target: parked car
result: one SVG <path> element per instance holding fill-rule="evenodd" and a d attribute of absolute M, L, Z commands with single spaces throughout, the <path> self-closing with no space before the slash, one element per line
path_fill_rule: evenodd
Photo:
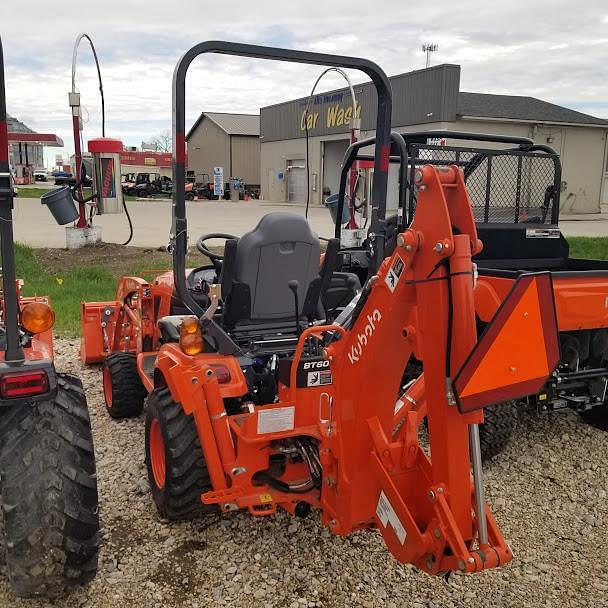
<path fill-rule="evenodd" d="M 47 182 L 47 172 L 45 171 L 35 171 L 34 173 L 34 177 L 36 182 Z"/>
<path fill-rule="evenodd" d="M 55 179 L 55 185 L 59 186 L 60 185 L 71 185 L 68 180 L 74 180 L 72 173 L 67 172 L 63 171 L 54 171 L 52 175 Z"/>

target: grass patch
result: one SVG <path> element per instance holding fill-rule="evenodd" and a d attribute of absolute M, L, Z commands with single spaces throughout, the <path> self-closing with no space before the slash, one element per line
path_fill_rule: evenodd
<path fill-rule="evenodd" d="M 61 187 L 62 186 L 53 186 L 50 188 L 43 188 L 31 186 L 18 186 L 17 195 L 18 198 L 25 198 L 38 199 L 42 197 L 43 195 Z M 83 196 L 87 197 L 92 193 L 91 188 L 83 188 Z"/>
<path fill-rule="evenodd" d="M 135 247 L 127 247 L 111 244 L 102 244 L 83 248 L 76 251 L 70 251 L 63 249 L 33 249 L 25 245 L 17 243 L 15 249 L 17 277 L 24 280 L 23 296 L 42 295 L 49 296 L 56 315 L 55 331 L 62 336 L 74 336 L 80 333 L 80 310 L 82 301 L 102 301 L 113 300 L 118 279 L 124 275 L 140 276 L 149 281 L 162 272 L 170 269 L 172 265 L 171 257 L 167 252 Z M 187 255 L 186 262 L 188 267 L 196 267 L 208 263 L 207 259 L 197 254 Z"/>
<path fill-rule="evenodd" d="M 18 186 L 17 195 L 18 198 L 30 198 L 34 199 L 41 198 L 45 194 L 53 190 L 49 188 L 28 187 Z"/>
<path fill-rule="evenodd" d="M 59 335 L 70 336 L 78 335 L 80 330 L 80 302 L 85 301 L 104 301 L 113 299 L 118 279 L 123 275 L 135 275 L 150 280 L 162 271 L 171 269 L 171 256 L 166 252 L 149 249 L 106 244 L 84 248 L 76 252 L 59 249 L 34 249 L 17 243 L 15 247 L 17 276 L 24 280 L 23 295 L 46 295 L 50 297 L 57 316 L 56 331 Z M 570 257 L 593 259 L 608 259 L 608 237 L 570 237 Z M 207 259 L 197 253 L 187 256 L 187 267 L 194 267 L 209 263 Z"/>
<path fill-rule="evenodd" d="M 17 276 L 24 281 L 23 295 L 48 295 L 56 314 L 56 332 L 63 335 L 78 335 L 80 324 L 80 302 L 84 300 L 105 300 L 112 299 L 116 280 L 109 268 L 102 266 L 76 266 L 64 272 L 50 272 L 44 268 L 35 255 L 35 250 L 17 243 L 15 247 Z"/>
<path fill-rule="evenodd" d="M 586 259 L 608 259 L 608 237 L 571 237 L 567 239 L 570 245 L 570 257 Z"/>

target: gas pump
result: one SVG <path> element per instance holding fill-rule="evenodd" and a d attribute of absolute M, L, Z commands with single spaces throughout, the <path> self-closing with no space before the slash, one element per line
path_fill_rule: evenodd
<path fill-rule="evenodd" d="M 93 193 L 99 215 L 122 213 L 124 207 L 121 183 L 121 167 L 120 154 L 123 150 L 123 143 L 118 139 L 102 137 L 88 140 L 88 151 L 92 154 L 93 162 Z"/>
<path fill-rule="evenodd" d="M 69 189 L 52 191 L 41 198 L 61 226 L 75 221 L 75 225 L 66 228 L 66 243 L 68 250 L 101 241 L 101 227 L 93 225 L 93 217 L 96 210 L 98 214 L 121 213 L 124 208 L 129 226 L 129 237 L 122 245 L 127 245 L 133 237 L 133 224 L 124 202 L 121 181 L 121 171 L 120 154 L 123 150 L 122 140 L 105 137 L 105 100 L 98 56 L 90 36 L 84 32 L 76 38 L 73 52 L 72 67 L 72 89 L 68 96 L 72 117 L 76 182 L 70 193 Z M 82 159 L 81 139 L 83 127 L 81 101 L 76 85 L 76 69 L 78 46 L 83 39 L 89 43 L 95 62 L 97 70 L 101 103 L 101 115 L 102 137 L 89 140 L 88 149 L 93 158 L 93 183 L 92 194 L 85 197 L 83 191 L 83 185 L 86 180 L 87 172 Z M 78 204 L 78 210 L 74 209 L 73 198 Z M 90 207 L 87 215 L 87 203 Z"/>

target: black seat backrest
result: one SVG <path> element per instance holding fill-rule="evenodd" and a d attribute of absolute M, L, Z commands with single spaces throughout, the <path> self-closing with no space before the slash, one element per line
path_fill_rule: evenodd
<path fill-rule="evenodd" d="M 255 228 L 227 246 L 222 277 L 222 291 L 225 302 L 224 318 L 228 325 L 234 325 L 241 321 L 261 322 L 294 318 L 295 307 L 293 294 L 288 287 L 288 281 L 297 280 L 299 284 L 298 291 L 299 315 L 303 314 L 310 283 L 319 276 L 320 258 L 320 246 L 318 237 L 312 232 L 306 218 L 290 212 L 273 212 L 264 216 Z"/>

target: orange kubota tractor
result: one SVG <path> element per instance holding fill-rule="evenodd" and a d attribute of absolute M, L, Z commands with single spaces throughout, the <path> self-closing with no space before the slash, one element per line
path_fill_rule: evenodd
<path fill-rule="evenodd" d="M 478 429 L 485 405 L 536 392 L 553 370 L 559 357 L 550 275 L 522 274 L 479 341 L 475 317 L 473 256 L 482 249 L 460 168 L 424 166 L 415 174 L 420 194 L 415 217 L 408 229 L 400 233 L 390 257 L 384 255 L 386 189 L 390 146 L 391 88 L 381 68 L 363 59 L 219 42 L 205 42 L 189 50 L 176 66 L 173 87 L 174 184 L 185 182 L 185 76 L 192 59 L 208 52 L 360 69 L 371 77 L 378 94 L 372 228 L 377 236 L 369 256 L 372 273 L 360 291 L 355 276 L 337 271 L 337 240 L 330 241 L 321 266 L 319 241 L 301 215 L 271 212 L 239 240 L 228 235 L 223 257 L 208 250 L 202 236 L 197 246 L 211 255 L 213 266 L 186 271 L 187 227 L 184 189 L 174 188 L 172 239 L 173 271 L 150 283 L 130 276 L 120 280 L 115 301 L 83 304 L 83 359 L 88 362 L 104 361 L 104 390 L 109 413 L 115 417 L 141 413 L 146 393 L 146 459 L 153 498 L 161 516 L 177 519 L 207 512 L 247 509 L 254 516 L 270 516 L 280 507 L 299 517 L 319 508 L 322 522 L 336 535 L 377 527 L 394 557 L 433 574 L 455 570 L 474 572 L 504 564 L 513 557 L 485 503 Z M 339 283 L 357 293 L 332 322 L 326 319 L 323 294 Z M 424 375 L 403 389 L 403 370 L 412 353 L 424 364 Z M 419 427 L 427 416 L 431 459 L 419 439 Z"/>

